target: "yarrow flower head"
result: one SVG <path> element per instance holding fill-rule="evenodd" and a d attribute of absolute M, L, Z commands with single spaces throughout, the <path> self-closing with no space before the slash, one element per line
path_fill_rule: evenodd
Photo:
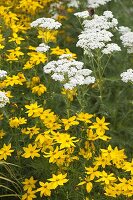
<path fill-rule="evenodd" d="M 131 29 L 129 27 L 121 26 L 120 26 L 118 30 L 119 30 L 119 31 L 122 35 L 128 32 L 131 32 Z"/>
<path fill-rule="evenodd" d="M 122 42 L 123 45 L 125 45 L 123 46 L 127 48 L 127 53 L 130 53 L 128 54 L 133 53 L 133 32 L 129 31 L 131 30 L 126 28 L 124 31 L 121 31 L 122 35 L 120 38 Z"/>
<path fill-rule="evenodd" d="M 72 89 L 77 86 L 80 85 L 88 85 L 95 82 L 95 78 L 89 75 L 93 72 L 91 70 L 87 69 L 83 69 L 83 67 L 84 63 L 79 61 L 73 60 L 75 59 L 70 59 L 70 55 L 65 56 L 65 55 L 61 56 L 60 56 L 58 61 L 52 61 L 50 62 L 44 66 L 44 73 L 49 74 L 51 74 L 51 78 L 55 80 L 56 81 L 60 81 L 63 85 L 65 89 Z"/>
<path fill-rule="evenodd" d="M 78 12 L 74 14 L 75 16 L 83 19 L 88 18 L 90 16 L 88 11 L 84 11 L 82 12 Z"/>
<path fill-rule="evenodd" d="M 110 1 L 112 0 L 88 0 L 88 7 L 96 8 L 102 5 L 104 5 Z"/>
<path fill-rule="evenodd" d="M 38 27 L 50 30 L 55 29 L 56 29 L 60 28 L 61 24 L 61 23 L 58 22 L 51 18 L 46 18 L 42 17 L 44 18 L 39 18 L 31 23 L 31 25 L 30 23 L 31 27 Z"/>
<path fill-rule="evenodd" d="M 9 98 L 7 97 L 5 92 L 0 91 L 0 108 L 4 107 L 9 101 Z"/>
<path fill-rule="evenodd" d="M 120 74 L 122 81 L 126 83 L 128 82 L 132 82 L 133 84 L 133 69 L 128 69 L 127 71 Z"/>
<path fill-rule="evenodd" d="M 114 43 L 110 43 L 109 45 L 108 43 L 102 51 L 103 54 L 110 54 L 114 52 L 115 51 L 121 51 L 121 49 L 118 45 Z"/>
<path fill-rule="evenodd" d="M 43 43 L 39 44 L 39 45 L 36 49 L 37 52 L 47 52 L 48 51 L 50 47 L 44 43 Z"/>
<path fill-rule="evenodd" d="M 6 76 L 7 74 L 7 72 L 3 70 L 0 70 L 0 78 L 2 78 Z"/>
<path fill-rule="evenodd" d="M 69 4 L 68 2 L 68 7 L 73 7 L 78 8 L 79 6 L 79 0 L 70 0 Z"/>
<path fill-rule="evenodd" d="M 117 19 L 114 18 L 112 12 L 110 11 L 105 11 L 102 16 L 94 15 L 94 18 L 91 20 L 84 20 L 83 23 L 84 29 L 79 36 L 79 41 L 78 41 L 76 46 L 83 48 L 85 53 L 88 54 L 92 53 L 92 51 L 99 48 L 100 49 L 104 48 L 109 43 L 107 42 L 111 42 L 111 37 L 112 39 L 113 35 L 109 30 L 109 29 L 114 28 L 116 28 L 118 23 Z M 111 48 L 110 54 L 113 50 L 113 49 L 117 50 L 117 51 L 121 49 L 117 47 L 116 49 L 116 45 L 111 46 L 107 48 Z M 108 52 L 109 54 L 109 51 Z"/>

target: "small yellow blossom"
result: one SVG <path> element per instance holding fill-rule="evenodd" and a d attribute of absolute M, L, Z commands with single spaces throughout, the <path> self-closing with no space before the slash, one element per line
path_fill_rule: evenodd
<path fill-rule="evenodd" d="M 3 160 L 7 160 L 7 156 L 11 156 L 11 153 L 15 151 L 11 149 L 11 143 L 8 145 L 4 144 L 2 148 L 0 150 L 0 160 L 5 159 Z"/>
<path fill-rule="evenodd" d="M 28 147 L 23 147 L 23 149 L 25 152 L 22 156 L 25 158 L 30 158 L 30 156 L 33 160 L 34 157 L 40 157 L 40 154 L 38 153 L 40 150 L 41 149 L 37 149 L 37 145 L 31 146 L 33 145 L 29 144 Z"/>

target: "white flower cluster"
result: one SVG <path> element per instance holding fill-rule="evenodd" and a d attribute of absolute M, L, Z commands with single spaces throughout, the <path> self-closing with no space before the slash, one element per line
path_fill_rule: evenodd
<path fill-rule="evenodd" d="M 102 5 L 104 5 L 110 1 L 112 0 L 88 0 L 88 7 L 96 8 Z"/>
<path fill-rule="evenodd" d="M 130 54 L 131 53 L 133 53 L 133 32 L 131 32 L 131 29 L 127 27 L 122 27 L 124 26 L 120 27 L 119 26 L 119 31 L 122 35 L 120 38 L 122 42 L 123 45 L 125 45 L 123 46 L 127 48 L 127 52 Z"/>
<path fill-rule="evenodd" d="M 79 6 L 79 1 L 77 0 L 70 0 L 69 4 L 68 2 L 68 7 L 73 7 L 78 8 Z"/>
<path fill-rule="evenodd" d="M 5 92 L 0 91 L 0 108 L 4 107 L 9 101 L 9 98 L 7 97 Z"/>
<path fill-rule="evenodd" d="M 120 74 L 121 77 L 123 82 L 127 83 L 128 82 L 132 82 L 133 84 L 133 69 L 128 69 L 127 71 Z"/>
<path fill-rule="evenodd" d="M 75 16 L 80 18 L 85 19 L 89 17 L 90 16 L 88 11 L 81 11 L 83 12 L 78 12 L 74 14 Z"/>
<path fill-rule="evenodd" d="M 128 32 L 131 32 L 131 29 L 129 27 L 121 26 L 120 26 L 118 30 L 119 30 L 119 31 L 122 35 Z"/>
<path fill-rule="evenodd" d="M 43 43 L 39 44 L 39 45 L 36 49 L 37 52 L 47 52 L 49 50 L 50 46 L 49 46 L 44 43 Z"/>
<path fill-rule="evenodd" d="M 111 42 L 111 37 L 112 39 L 113 35 L 109 30 L 109 29 L 114 28 L 116 28 L 118 23 L 117 19 L 114 18 L 112 12 L 110 11 L 105 11 L 102 16 L 94 15 L 94 18 L 91 20 L 84 20 L 83 23 L 84 29 L 78 37 L 79 39 L 76 46 L 79 47 L 83 48 L 86 53 L 88 52 L 88 54 L 92 51 L 90 50 L 99 49 L 97 48 L 101 49 L 105 47 L 105 49 L 106 49 L 112 48 L 111 49 L 110 53 L 112 53 L 114 48 L 114 51 L 119 50 L 121 50 L 118 47 L 118 44 L 116 49 L 116 45 L 114 45 L 110 44 L 110 46 L 106 46 L 108 42 Z M 107 51 L 105 50 L 105 51 L 106 53 Z"/>
<path fill-rule="evenodd" d="M 115 43 L 110 43 L 109 45 L 108 43 L 102 51 L 103 54 L 110 54 L 114 52 L 115 51 L 121 51 L 121 48 Z"/>
<path fill-rule="evenodd" d="M 72 89 L 77 86 L 80 85 L 87 85 L 91 84 L 95 82 L 95 78 L 89 75 L 93 72 L 91 70 L 87 69 L 83 69 L 84 62 L 77 61 L 71 58 L 70 60 L 70 56 L 65 58 L 65 55 L 62 56 L 58 58 L 60 59 L 56 61 L 52 61 L 45 65 L 43 69 L 44 69 L 44 73 L 49 74 L 51 74 L 51 78 L 55 80 L 56 81 L 60 81 L 63 85 L 65 89 Z"/>
<path fill-rule="evenodd" d="M 7 72 L 3 70 L 0 70 L 0 78 L 2 78 L 6 76 L 7 74 Z"/>
<path fill-rule="evenodd" d="M 31 27 L 37 27 L 49 29 L 49 30 L 56 29 L 60 28 L 61 24 L 61 23 L 58 22 L 51 18 L 46 18 L 42 17 L 44 18 L 39 18 L 31 23 L 31 25 L 30 23 Z"/>

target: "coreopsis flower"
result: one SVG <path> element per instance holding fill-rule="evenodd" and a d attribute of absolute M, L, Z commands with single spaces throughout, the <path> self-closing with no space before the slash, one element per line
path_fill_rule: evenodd
<path fill-rule="evenodd" d="M 3 44 L 5 40 L 5 37 L 4 39 L 2 34 L 0 34 L 0 49 L 3 49 L 5 46 Z"/>
<path fill-rule="evenodd" d="M 36 193 L 36 189 L 34 192 L 32 189 L 29 189 L 24 195 L 23 193 L 21 200 L 31 200 L 37 197 L 35 194 Z"/>
<path fill-rule="evenodd" d="M 63 184 L 67 182 L 68 182 L 69 179 L 66 179 L 67 175 L 68 174 L 64 174 L 64 176 L 62 173 L 58 175 L 53 174 L 52 177 L 53 178 L 48 179 L 51 183 L 51 188 L 54 189 L 58 187 L 59 186 L 65 185 Z"/>
<path fill-rule="evenodd" d="M 21 50 L 20 52 L 20 47 L 16 47 L 15 49 L 6 50 L 11 53 L 7 55 L 7 62 L 8 60 L 11 61 L 19 60 L 19 57 L 24 55 L 24 54 Z"/>
<path fill-rule="evenodd" d="M 34 16 L 37 11 L 41 9 L 43 9 L 43 7 L 40 2 L 41 1 L 37 2 L 39 1 L 26 0 L 22 0 L 19 2 L 18 3 L 17 9 L 18 9 L 25 13 L 25 12 Z"/>
<path fill-rule="evenodd" d="M 65 130 L 68 130 L 71 126 L 76 125 L 78 125 L 80 123 L 76 120 L 76 116 L 73 116 L 68 119 L 62 119 L 62 123 L 64 124 L 65 128 Z"/>
<path fill-rule="evenodd" d="M 51 53 L 49 54 L 54 55 L 56 55 L 61 56 L 59 55 L 65 54 L 65 49 L 61 49 L 58 45 L 57 47 L 51 48 Z"/>
<path fill-rule="evenodd" d="M 116 187 L 114 187 L 107 185 L 106 184 L 105 190 L 104 188 L 105 192 L 104 194 L 107 196 L 114 197 L 114 198 L 117 196 L 117 192 L 115 188 Z M 117 189 L 118 189 L 118 188 L 117 187 Z M 121 193 L 121 192 L 120 191 L 120 193 Z"/>
<path fill-rule="evenodd" d="M 6 76 L 6 78 L 3 82 L 5 83 L 6 87 L 9 86 L 19 85 L 23 85 L 24 82 L 26 82 L 26 79 L 23 73 L 19 73 L 16 75 L 10 76 Z"/>
<path fill-rule="evenodd" d="M 107 156 L 113 152 L 113 150 L 110 144 L 107 149 L 101 149 L 102 154 L 105 156 Z"/>
<path fill-rule="evenodd" d="M 30 144 L 29 143 L 28 147 L 23 147 L 24 152 L 26 152 L 21 156 L 25 158 L 30 158 L 30 156 L 33 160 L 34 157 L 40 157 L 40 154 L 38 153 L 40 150 L 41 149 L 37 149 L 37 145 L 36 144 L 33 146 Z"/>
<path fill-rule="evenodd" d="M 82 113 L 77 114 L 77 118 L 76 119 L 80 121 L 82 121 L 86 123 L 92 123 L 92 121 L 90 119 L 94 116 L 92 114 L 86 113 L 80 112 Z"/>
<path fill-rule="evenodd" d="M 25 191 L 29 190 L 27 191 L 34 189 L 35 189 L 36 185 L 35 187 L 35 183 L 38 181 L 36 179 L 35 181 L 32 175 L 28 180 L 27 178 L 21 183 L 25 186 L 23 186 L 23 190 Z"/>
<path fill-rule="evenodd" d="M 22 43 L 20 42 L 26 39 L 23 38 L 18 36 L 18 34 L 14 32 L 12 38 L 11 36 L 9 42 L 14 42 L 19 45 Z"/>
<path fill-rule="evenodd" d="M 27 119 L 21 117 L 17 118 L 18 117 L 14 117 L 9 119 L 9 123 L 10 127 L 15 128 L 19 127 L 20 125 L 25 124 L 27 123 Z"/>
<path fill-rule="evenodd" d="M 9 99 L 6 94 L 6 92 L 4 92 L 0 91 L 0 108 L 3 108 L 8 102 L 9 104 Z"/>
<path fill-rule="evenodd" d="M 38 94 L 38 96 L 41 96 L 43 94 L 45 94 L 43 93 L 47 91 L 47 89 L 43 84 L 39 84 L 39 85 L 33 87 L 32 89 L 32 93 Z"/>
<path fill-rule="evenodd" d="M 130 172 L 132 176 L 133 174 L 133 158 L 131 162 L 125 162 L 125 163 L 123 167 L 124 170 Z"/>
<path fill-rule="evenodd" d="M 103 182 L 107 185 L 108 185 L 112 183 L 116 182 L 116 178 L 115 178 L 113 173 L 109 174 L 108 174 L 103 170 L 101 173 L 100 170 L 97 174 L 98 177 L 101 177 L 97 180 L 95 181 L 98 182 Z"/>
<path fill-rule="evenodd" d="M 98 166 L 94 166 L 96 167 L 85 167 L 86 171 L 86 173 L 89 177 L 90 180 L 94 180 L 94 179 L 98 174 Z"/>
<path fill-rule="evenodd" d="M 0 131 L 0 139 L 2 139 L 5 135 L 5 133 L 2 128 Z"/>
<path fill-rule="evenodd" d="M 133 69 L 128 69 L 127 71 L 120 74 L 120 76 L 123 82 L 127 83 L 128 82 L 132 82 L 133 84 Z"/>
<path fill-rule="evenodd" d="M 35 126 L 31 127 L 23 128 L 21 131 L 22 133 L 30 136 L 30 140 L 33 136 L 34 135 L 40 134 L 39 133 L 40 128 L 38 128 Z"/>
<path fill-rule="evenodd" d="M 40 193 L 41 198 L 43 195 L 46 196 L 51 196 L 51 189 L 54 189 L 52 188 L 51 187 L 51 183 L 45 182 L 45 183 L 40 181 L 39 183 L 41 187 L 37 189 L 37 192 L 41 192 Z"/>
<path fill-rule="evenodd" d="M 105 122 L 105 117 L 101 117 L 103 118 L 101 119 L 97 117 L 96 118 L 96 122 L 95 122 L 90 126 L 90 128 L 95 129 L 96 129 L 97 132 L 105 132 L 105 130 L 109 130 L 110 129 L 106 126 L 110 124 L 110 123 Z"/>
<path fill-rule="evenodd" d="M 56 30 L 50 30 L 44 31 L 39 29 L 38 32 L 38 36 L 36 37 L 41 38 L 47 45 L 50 41 L 51 42 L 55 43 L 57 39 L 57 37 L 58 31 Z"/>
<path fill-rule="evenodd" d="M 111 161 L 110 163 L 111 159 L 110 157 L 103 154 L 97 157 L 95 157 L 94 164 L 96 167 L 102 166 L 102 168 L 106 168 L 104 167 L 111 165 Z"/>
<path fill-rule="evenodd" d="M 86 184 L 86 190 L 89 194 L 90 193 L 93 187 L 93 186 L 92 182 L 91 182 L 89 177 L 87 176 L 84 180 L 80 182 L 77 186 L 81 186 L 85 184 Z"/>
<path fill-rule="evenodd" d="M 77 90 L 76 89 L 68 90 L 67 90 L 63 88 L 61 92 L 61 94 L 65 95 L 70 101 L 73 101 L 75 96 L 77 95 Z"/>
<path fill-rule="evenodd" d="M 61 158 L 62 156 L 63 158 L 64 150 L 59 150 L 59 147 L 56 147 L 56 149 L 52 151 L 51 149 L 49 152 L 43 152 L 45 153 L 44 157 L 49 158 L 49 163 L 56 163 L 57 159 Z"/>
<path fill-rule="evenodd" d="M 61 144 L 60 145 L 60 149 L 66 148 L 75 147 L 75 144 L 73 144 L 79 141 L 79 140 L 75 138 L 77 137 L 72 137 L 68 134 L 65 134 L 61 133 L 58 138 L 55 139 L 57 143 Z"/>
<path fill-rule="evenodd" d="M 3 160 L 7 160 L 7 157 L 12 155 L 10 154 L 15 151 L 12 149 L 11 148 L 11 143 L 8 145 L 4 144 L 2 148 L 0 150 L 0 160 L 5 159 Z"/>
<path fill-rule="evenodd" d="M 32 117 L 30 116 L 35 117 L 39 117 L 42 112 L 43 112 L 43 108 L 39 108 L 41 107 L 37 105 L 37 102 L 34 103 L 29 105 L 25 105 L 25 107 L 29 110 L 25 112 L 28 113 L 28 117 Z"/>

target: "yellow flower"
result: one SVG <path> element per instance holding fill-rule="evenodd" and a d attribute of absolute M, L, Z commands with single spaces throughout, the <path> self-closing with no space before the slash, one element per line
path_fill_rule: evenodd
<path fill-rule="evenodd" d="M 89 178 L 90 177 L 86 177 L 84 181 L 81 182 L 77 185 L 80 186 L 86 184 L 86 190 L 89 194 L 90 193 L 93 187 L 92 183 Z"/>
<path fill-rule="evenodd" d="M 97 117 L 96 118 L 96 123 L 95 121 L 91 127 L 90 125 L 90 128 L 95 129 L 97 130 L 95 131 L 101 132 L 105 132 L 105 130 L 109 130 L 110 129 L 106 126 L 110 124 L 111 123 L 106 123 L 105 121 L 105 117 L 101 117 L 103 118 L 101 119 Z"/>
<path fill-rule="evenodd" d="M 15 44 L 21 44 L 21 41 L 26 40 L 24 38 L 20 37 L 19 37 L 17 33 L 13 33 L 13 37 L 9 37 L 12 38 L 8 41 L 10 42 L 14 42 L 13 41 L 17 43 Z"/>
<path fill-rule="evenodd" d="M 54 55 L 55 55 L 59 56 L 63 54 L 65 54 L 65 49 L 62 49 L 58 46 L 54 48 L 51 48 L 51 53 L 49 54 Z"/>
<path fill-rule="evenodd" d="M 70 135 L 68 134 L 62 134 L 64 133 L 60 134 L 58 138 L 56 138 L 56 142 L 59 143 L 60 143 L 60 149 L 66 148 L 75 147 L 75 144 L 74 143 L 79 141 L 80 140 L 76 140 L 75 141 L 76 137 L 70 137 Z"/>
<path fill-rule="evenodd" d="M 95 181 L 98 182 L 103 182 L 107 185 L 108 185 L 115 182 L 116 180 L 116 178 L 115 178 L 113 173 L 109 174 L 108 174 L 104 171 L 100 172 L 100 170 L 97 174 L 97 176 L 98 176 L 102 177 Z"/>
<path fill-rule="evenodd" d="M 38 38 L 42 38 L 46 44 L 47 43 L 51 42 L 55 43 L 56 41 L 57 36 L 58 32 L 57 30 L 51 30 L 53 31 L 47 30 L 48 31 L 39 30 L 38 33 Z"/>
<path fill-rule="evenodd" d="M 19 127 L 19 125 L 26 124 L 27 123 L 27 119 L 19 117 L 20 118 L 15 117 L 14 118 L 10 118 L 9 121 L 9 123 L 10 127 L 15 128 Z"/>
<path fill-rule="evenodd" d="M 25 186 L 23 186 L 24 191 L 29 190 L 31 190 L 35 188 L 35 184 L 37 181 L 36 179 L 35 181 L 32 175 L 28 180 L 27 178 L 24 180 L 25 181 L 21 183 Z"/>
<path fill-rule="evenodd" d="M 0 139 L 1 139 L 5 136 L 5 132 L 2 130 L 0 130 Z"/>
<path fill-rule="evenodd" d="M 23 148 L 25 152 L 22 156 L 25 158 L 27 158 L 31 157 L 33 159 L 35 157 L 40 157 L 40 154 L 38 153 L 40 150 L 41 149 L 36 149 L 37 147 L 37 145 L 32 146 L 30 143 L 27 148 L 25 147 L 23 147 Z"/>
<path fill-rule="evenodd" d="M 51 191 L 52 187 L 51 189 L 51 183 L 45 182 L 45 183 L 40 181 L 39 183 L 41 187 L 37 189 L 37 192 L 41 192 L 40 193 L 41 198 L 43 195 L 46 196 L 51 196 Z"/>
<path fill-rule="evenodd" d="M 4 144 L 2 148 L 0 150 L 0 160 L 4 159 L 5 161 L 7 158 L 7 156 L 11 156 L 11 153 L 15 151 L 11 149 L 11 143 L 8 145 Z"/>
<path fill-rule="evenodd" d="M 80 112 L 82 113 L 77 114 L 77 120 L 82 121 L 86 123 L 93 123 L 89 120 L 94 116 L 91 114 L 86 113 Z"/>
<path fill-rule="evenodd" d="M 49 157 L 50 159 L 49 158 L 49 163 L 55 163 L 57 160 L 58 159 L 61 157 L 63 157 L 64 151 L 64 150 L 59 151 L 59 149 L 57 146 L 56 149 L 52 151 L 46 152 L 45 153 L 44 157 L 47 157 L 45 158 Z"/>
<path fill-rule="evenodd" d="M 75 100 L 74 99 L 74 96 L 78 95 L 77 94 L 77 90 L 75 89 L 70 90 L 62 88 L 64 89 L 62 90 L 61 94 L 66 95 L 67 98 L 71 101 Z"/>
<path fill-rule="evenodd" d="M 76 116 L 73 116 L 68 119 L 62 119 L 62 121 L 65 127 L 65 130 L 68 130 L 71 126 L 76 125 L 80 124 L 78 123 L 80 122 L 76 121 Z"/>
<path fill-rule="evenodd" d="M 132 176 L 133 174 L 133 158 L 131 162 L 125 162 L 123 169 L 127 171 L 130 171 Z"/>
<path fill-rule="evenodd" d="M 28 135 L 30 135 L 30 140 L 33 136 L 34 135 L 39 134 L 39 132 L 40 128 L 38 128 L 35 126 L 31 127 L 32 128 L 28 127 L 21 130 L 22 133 Z"/>
<path fill-rule="evenodd" d="M 23 82 L 27 81 L 26 80 L 23 74 L 24 73 L 19 73 L 16 75 L 14 75 L 10 77 L 11 76 L 6 76 L 6 78 L 3 82 L 5 83 L 6 87 L 9 86 L 19 85 L 23 85 Z"/>
<path fill-rule="evenodd" d="M 37 197 L 36 194 L 35 196 L 36 191 L 32 191 L 30 188 L 23 196 L 22 194 L 22 199 L 20 200 L 31 200 Z"/>
<path fill-rule="evenodd" d="M 20 51 L 20 47 L 16 47 L 15 49 L 6 50 L 11 53 L 8 55 L 7 56 L 7 61 L 10 60 L 18 60 L 19 57 L 23 55 L 24 55 L 24 53 Z"/>
<path fill-rule="evenodd" d="M 67 174 L 63 174 L 65 175 L 61 174 L 57 175 L 54 174 L 53 173 L 52 178 L 48 179 L 51 183 L 51 188 L 54 189 L 59 186 L 65 185 L 63 184 L 65 183 L 69 180 L 67 179 L 66 178 Z"/>
<path fill-rule="evenodd" d="M 91 180 L 95 180 L 93 179 L 97 176 L 98 172 L 97 171 L 98 167 L 96 166 L 94 167 L 85 167 L 86 171 L 86 174 L 89 175 L 89 179 Z"/>
<path fill-rule="evenodd" d="M 43 84 L 39 84 L 38 86 L 34 86 L 32 89 L 32 93 L 37 93 L 39 97 L 40 96 L 45 92 L 48 90 L 47 89 Z"/>
<path fill-rule="evenodd" d="M 6 91 L 6 96 L 9 98 L 13 98 L 12 94 L 11 96 L 11 91 Z"/>
<path fill-rule="evenodd" d="M 35 117 L 39 117 L 42 112 L 43 112 L 43 108 L 39 108 L 41 107 L 37 105 L 37 102 L 34 103 L 29 105 L 25 105 L 25 107 L 29 110 L 25 113 L 28 113 L 28 117 L 32 117 L 30 116 Z"/>
<path fill-rule="evenodd" d="M 99 157 L 95 157 L 95 161 L 94 162 L 95 166 L 102 166 L 104 169 L 106 166 L 107 165 L 111 165 L 111 161 L 110 163 L 111 159 L 109 156 L 100 155 Z"/>

